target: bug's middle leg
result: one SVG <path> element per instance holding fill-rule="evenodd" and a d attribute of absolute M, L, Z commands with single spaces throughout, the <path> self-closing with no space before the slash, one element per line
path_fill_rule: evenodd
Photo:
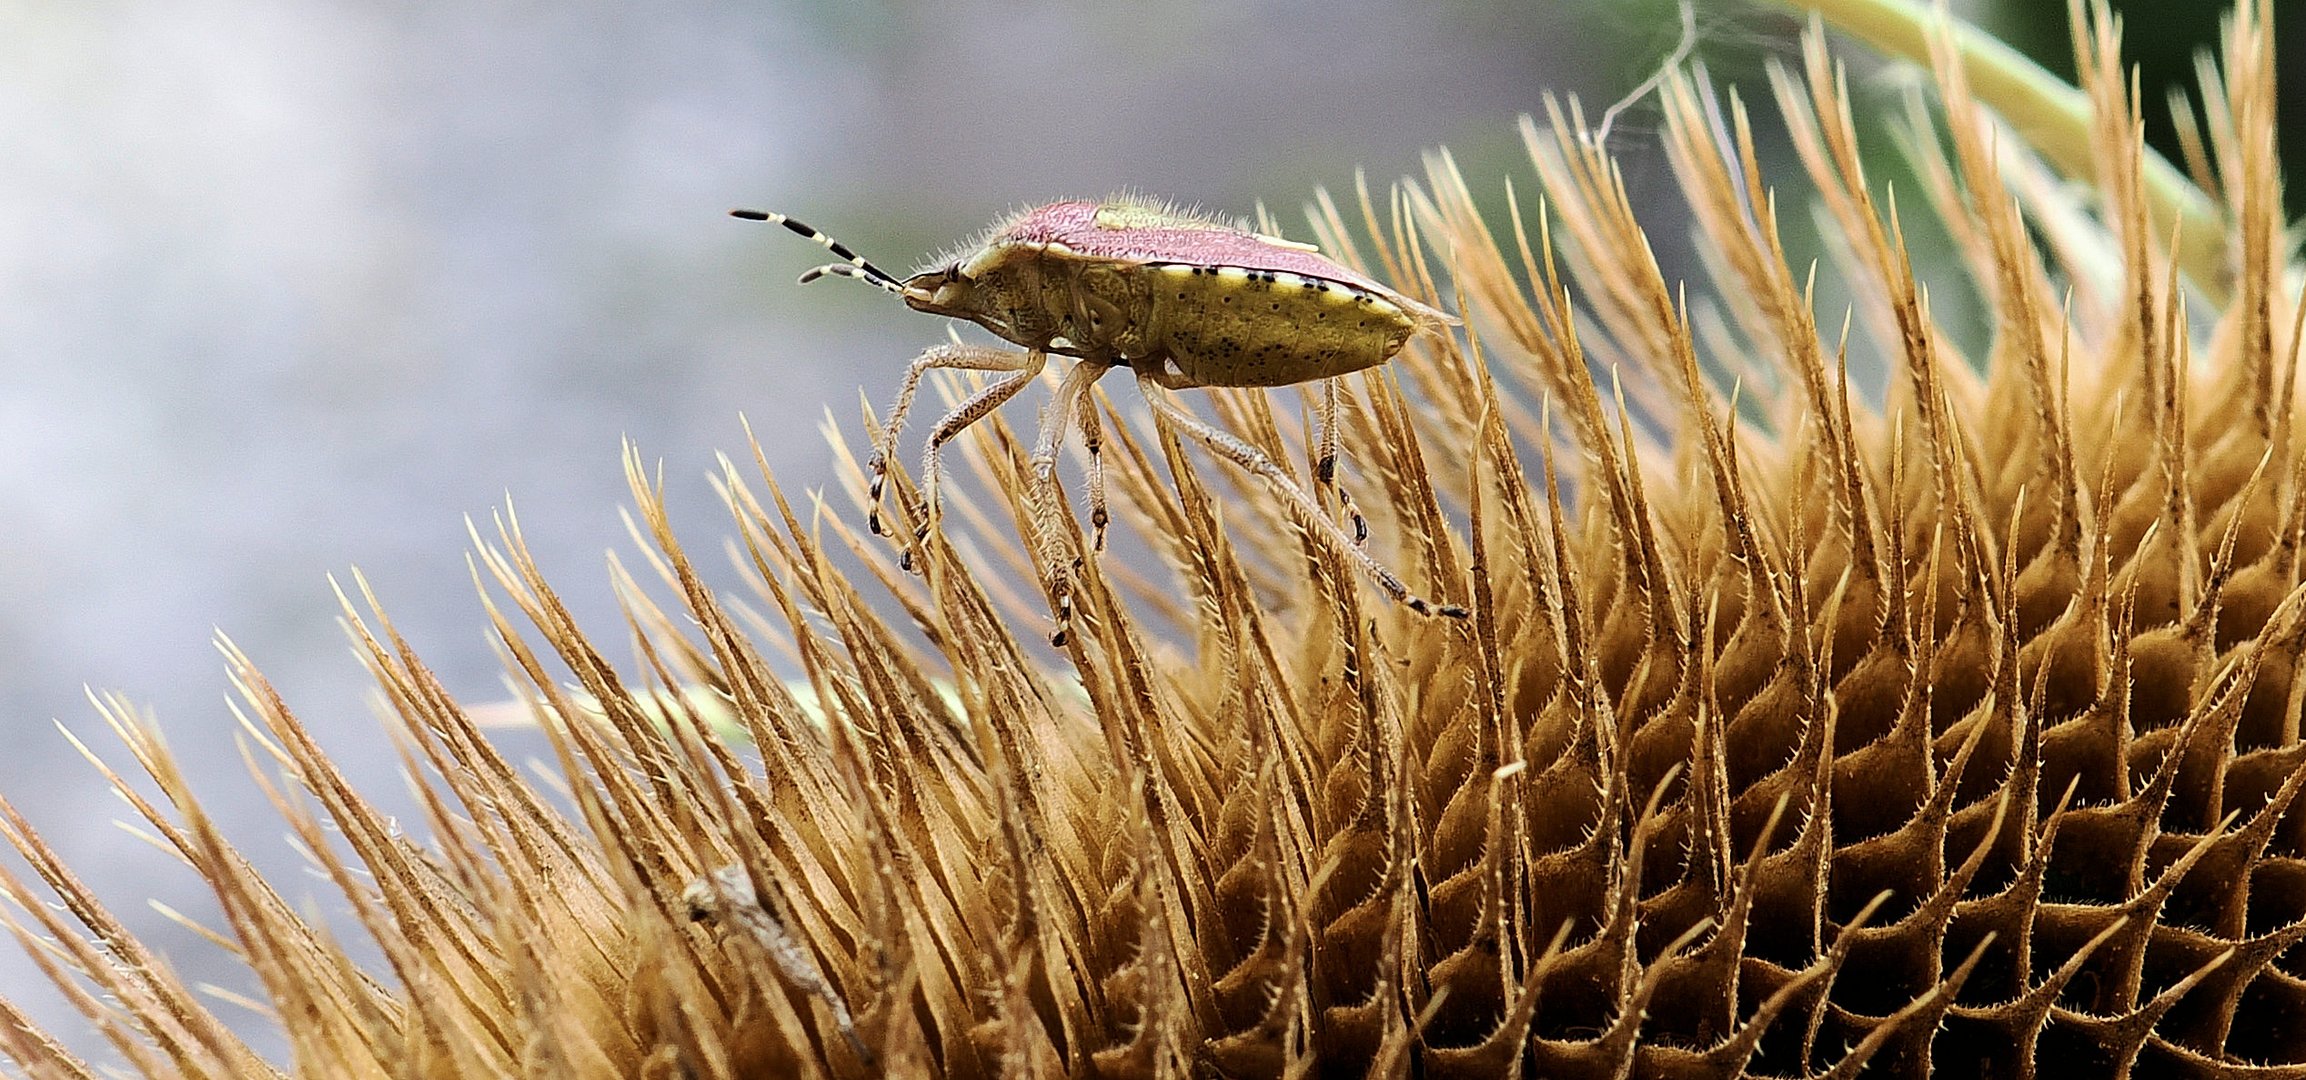
<path fill-rule="evenodd" d="M 1093 531 L 1092 552 L 1102 552 L 1110 519 L 1107 501 L 1102 453 L 1103 443 L 1102 425 L 1096 398 L 1092 395 L 1084 395 L 1078 416 L 1084 447 L 1088 455 L 1087 483 L 1091 510 L 1090 518 Z"/>
<path fill-rule="evenodd" d="M 1316 477 L 1318 482 L 1336 495 L 1342 508 L 1349 516 L 1353 524 L 1354 540 L 1357 545 L 1365 544 L 1368 534 L 1368 526 L 1349 493 L 1335 481 L 1338 457 L 1337 424 L 1339 405 L 1339 381 L 1336 377 L 1322 380 L 1321 396 L 1316 416 Z"/>
<path fill-rule="evenodd" d="M 1033 476 L 1032 516 L 1045 561 L 1044 570 L 1057 624 L 1050 641 L 1061 648 L 1070 636 L 1074 560 L 1066 552 L 1060 537 L 1070 520 L 1056 482 L 1056 461 L 1063 436 L 1094 409 L 1093 386 L 1111 366 L 1094 359 L 1083 359 L 1067 371 L 1047 406 L 1030 463 Z M 1101 547 L 1104 524 L 1101 470 L 1092 465 L 1092 521 Z"/>
<path fill-rule="evenodd" d="M 901 382 L 897 396 L 884 421 L 882 437 L 868 460 L 868 526 L 875 535 L 886 535 L 880 513 L 889 463 L 922 379 L 929 371 L 941 369 L 1010 372 L 1021 370 L 1032 362 L 1027 354 L 1014 350 L 967 344 L 953 341 L 930 347 L 910 364 Z"/>

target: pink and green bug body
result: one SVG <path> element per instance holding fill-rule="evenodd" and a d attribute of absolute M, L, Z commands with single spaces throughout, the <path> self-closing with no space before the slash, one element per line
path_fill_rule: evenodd
<path fill-rule="evenodd" d="M 907 298 L 919 310 L 968 319 L 1021 346 L 1137 369 L 1172 386 L 1275 387 L 1340 376 L 1381 364 L 1395 355 L 1420 328 L 1443 326 L 1453 320 L 1301 245 L 1138 203 L 1068 201 L 1035 208 L 992 230 L 972 254 L 907 283 L 935 285 L 925 302 Z"/>
<path fill-rule="evenodd" d="M 1051 354 L 1077 358 L 1048 408 L 1033 459 L 1037 479 L 1053 489 L 1056 453 L 1065 431 L 1078 426 L 1090 451 L 1092 519 L 1100 546 L 1106 521 L 1099 457 L 1101 438 L 1089 391 L 1112 367 L 1130 367 L 1157 413 L 1204 446 L 1265 479 L 1294 504 L 1315 534 L 1365 569 L 1388 593 L 1419 612 L 1464 616 L 1464 609 L 1421 600 L 1347 534 L 1292 477 L 1259 450 L 1193 417 L 1167 395 L 1169 389 L 1195 387 L 1275 387 L 1333 378 L 1383 364 L 1421 331 L 1443 332 L 1456 320 L 1321 255 L 1316 249 L 1141 201 L 1060 201 L 1017 214 L 941 264 L 900 280 L 807 225 L 775 213 L 735 211 L 739 217 L 776 222 L 823 245 L 845 260 L 804 273 L 804 282 L 826 274 L 856 277 L 896 294 L 915 310 L 974 322 L 1025 352 L 953 343 L 934 347 L 912 363 L 888 418 L 883 448 L 872 457 L 871 523 L 877 532 L 885 464 L 922 376 L 938 368 L 1006 372 L 938 422 L 930 437 L 922 480 L 932 494 L 940 446 L 1037 379 Z M 1319 479 L 1328 484 L 1333 468 L 1334 384 L 1324 384 Z M 1049 568 L 1062 645 L 1070 617 L 1070 564 L 1060 559 Z"/>

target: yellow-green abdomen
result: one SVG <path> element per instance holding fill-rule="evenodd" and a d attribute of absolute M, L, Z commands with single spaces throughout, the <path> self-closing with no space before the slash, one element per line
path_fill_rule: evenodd
<path fill-rule="evenodd" d="M 1153 277 L 1152 305 L 1159 338 L 1149 344 L 1191 382 L 1206 386 L 1262 387 L 1287 385 L 1346 374 L 1381 364 L 1398 352 L 1417 327 L 1410 314 L 1384 297 L 1344 284 L 1285 272 L 1169 264 L 1145 267 Z"/>

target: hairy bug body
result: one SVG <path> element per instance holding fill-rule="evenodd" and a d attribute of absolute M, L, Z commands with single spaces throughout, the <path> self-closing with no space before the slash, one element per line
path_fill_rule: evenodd
<path fill-rule="evenodd" d="M 923 278 L 946 277 L 969 283 L 911 306 L 977 322 L 1004 338 L 1031 349 L 1128 366 L 1177 386 L 1272 387 L 1349 374 L 1387 361 L 1422 326 L 1443 325 L 1448 317 L 1329 260 L 1308 247 L 1134 204 L 1059 202 L 1030 211 L 989 233 L 975 253 Z"/>
<path fill-rule="evenodd" d="M 997 225 L 965 250 L 901 281 L 811 227 L 779 214 L 739 209 L 735 216 L 778 223 L 828 248 L 845 261 L 805 272 L 803 283 L 828 274 L 858 278 L 896 294 L 915 310 L 970 321 L 1025 349 L 1022 353 L 955 343 L 933 347 L 910 365 L 887 421 L 883 444 L 872 457 L 871 524 L 876 533 L 887 460 L 922 377 L 932 369 L 961 369 L 1006 373 L 940 420 L 930 436 L 922 476 L 928 504 L 921 528 L 929 527 L 940 447 L 1038 378 L 1050 354 L 1076 358 L 1047 410 L 1033 457 L 1036 479 L 1053 491 L 1056 452 L 1067 429 L 1080 428 L 1091 455 L 1092 522 L 1100 548 L 1106 522 L 1096 412 L 1088 393 L 1112 367 L 1129 367 L 1158 414 L 1207 448 L 1266 480 L 1291 501 L 1319 537 L 1364 569 L 1390 595 L 1419 612 L 1464 616 L 1464 609 L 1423 601 L 1359 545 L 1366 532 L 1357 513 L 1350 537 L 1290 475 L 1253 446 L 1197 419 L 1168 397 L 1168 389 L 1195 387 L 1273 387 L 1334 378 L 1385 363 L 1419 331 L 1442 331 L 1453 319 L 1319 254 L 1314 248 L 1138 201 L 1060 201 L 1023 212 Z M 1063 644 L 1070 621 L 1070 566 L 1060 559 L 1049 565 L 1049 583 L 1059 625 L 1051 640 Z M 1334 477 L 1334 383 L 1324 387 L 1317 475 L 1325 485 Z"/>

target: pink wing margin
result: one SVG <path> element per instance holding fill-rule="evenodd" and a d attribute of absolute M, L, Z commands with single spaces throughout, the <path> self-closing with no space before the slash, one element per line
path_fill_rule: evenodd
<path fill-rule="evenodd" d="M 1253 234 L 1216 224 L 1200 227 L 1135 227 L 1118 229 L 1102 227 L 1095 220 L 1101 204 L 1087 201 L 1069 201 L 1050 204 L 1027 212 L 994 238 L 994 243 L 1059 243 L 1084 255 L 1145 263 L 1176 263 L 1200 266 L 1225 266 L 1290 273 L 1344 284 L 1382 296 L 1405 307 L 1414 315 L 1451 325 L 1460 321 L 1317 253 L 1274 244 Z"/>

